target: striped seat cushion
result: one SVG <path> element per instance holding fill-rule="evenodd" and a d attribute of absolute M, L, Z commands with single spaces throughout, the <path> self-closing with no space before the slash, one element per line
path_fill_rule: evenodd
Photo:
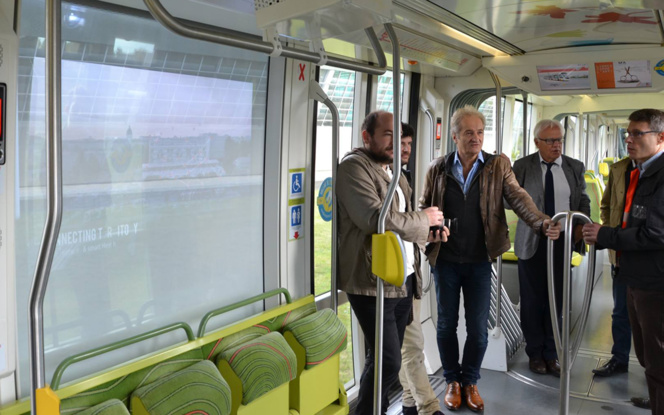
<path fill-rule="evenodd" d="M 290 331 L 298 342 L 303 346 L 306 352 L 306 363 L 305 368 L 309 369 L 327 360 L 331 357 L 345 349 L 347 344 L 347 332 L 345 327 L 334 312 L 330 309 L 326 309 L 312 314 L 291 323 L 285 327 L 285 331 Z"/>
<path fill-rule="evenodd" d="M 239 345 L 255 339 L 272 331 L 270 328 L 262 324 L 259 324 L 221 338 L 214 343 L 207 344 L 202 347 L 202 351 L 208 360 L 214 360 L 217 355 L 222 351 L 237 347 Z"/>
<path fill-rule="evenodd" d="M 121 400 L 126 406 L 129 406 L 129 395 L 136 389 L 153 382 L 160 378 L 190 366 L 202 360 L 203 356 L 200 349 L 197 348 L 167 360 L 113 380 L 68 398 L 62 400 L 60 406 L 60 414 L 65 415 L 79 412 L 111 399 L 114 398 Z"/>
<path fill-rule="evenodd" d="M 272 319 L 266 320 L 263 324 L 271 329 L 271 331 L 279 331 L 283 330 L 286 325 L 299 319 L 312 314 L 316 312 L 316 304 L 312 302 L 280 315 Z"/>
<path fill-rule="evenodd" d="M 89 408 L 83 411 L 77 413 L 77 415 L 129 415 L 129 412 L 127 408 L 120 400 L 116 399 L 111 399 Z"/>
<path fill-rule="evenodd" d="M 179 415 L 190 414 L 213 415 L 228 415 L 231 411 L 231 393 L 228 385 L 212 362 L 205 360 L 142 387 L 134 391 L 131 397 L 131 407 L 133 415 Z"/>
<path fill-rule="evenodd" d="M 295 354 L 280 333 L 272 332 L 256 339 L 220 353 L 218 360 L 226 360 L 242 384 L 242 403 L 246 405 L 277 387 L 292 380 L 296 377 L 297 365 Z"/>

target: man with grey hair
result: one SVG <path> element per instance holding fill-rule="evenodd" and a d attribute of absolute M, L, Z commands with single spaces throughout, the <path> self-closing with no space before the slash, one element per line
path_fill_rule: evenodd
<path fill-rule="evenodd" d="M 485 122 L 483 114 L 473 107 L 468 106 L 455 111 L 451 119 L 453 139 L 458 149 L 433 161 L 427 174 L 420 208 L 438 207 L 452 223 L 447 242 L 432 241 L 427 247 L 427 257 L 434 270 L 438 306 L 437 339 L 447 385 L 444 400 L 445 406 L 451 410 L 458 410 L 462 403 L 462 386 L 466 405 L 474 412 L 484 411 L 484 404 L 477 387 L 482 361 L 488 345 L 488 322 L 491 293 L 491 260 L 510 249 L 503 199 L 507 200 L 517 215 L 536 231 L 544 233 L 554 239 L 558 237 L 560 226 L 550 226 L 550 218 L 538 210 L 531 198 L 515 179 L 508 159 L 482 151 Z M 457 333 L 461 292 L 463 289 L 467 337 L 463 352 L 463 360 L 459 363 L 459 347 Z"/>
<path fill-rule="evenodd" d="M 562 154 L 564 141 L 563 134 L 564 128 L 559 121 L 545 119 L 538 122 L 534 129 L 534 143 L 539 151 L 514 162 L 513 168 L 517 181 L 529 194 L 539 209 L 551 217 L 559 212 L 578 211 L 590 216 L 590 200 L 586 193 L 586 185 L 584 176 L 585 168 L 583 163 Z M 518 260 L 521 313 L 521 325 L 526 343 L 526 352 L 529 357 L 529 367 L 535 374 L 549 374 L 560 377 L 560 371 L 550 315 L 547 276 L 547 240 L 527 226 L 521 218 L 517 225 L 514 250 Z M 558 314 L 562 309 L 562 282 L 564 259 L 564 237 L 554 243 L 554 277 Z M 580 243 L 582 224 L 578 223 L 574 228 L 574 241 Z M 576 249 L 581 249 L 584 245 L 579 243 Z"/>

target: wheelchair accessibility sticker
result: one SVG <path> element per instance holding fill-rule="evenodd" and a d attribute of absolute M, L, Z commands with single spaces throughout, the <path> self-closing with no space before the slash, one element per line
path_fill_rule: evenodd
<path fill-rule="evenodd" d="M 304 168 L 297 169 L 289 169 L 289 185 L 290 183 L 289 192 L 289 199 L 298 199 L 304 197 Z"/>

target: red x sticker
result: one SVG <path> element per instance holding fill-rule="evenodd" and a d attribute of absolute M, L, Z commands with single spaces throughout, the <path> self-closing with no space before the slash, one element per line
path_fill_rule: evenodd
<path fill-rule="evenodd" d="M 299 64 L 300 74 L 298 80 L 301 81 L 305 81 L 305 76 L 304 72 L 306 68 L 306 64 Z"/>

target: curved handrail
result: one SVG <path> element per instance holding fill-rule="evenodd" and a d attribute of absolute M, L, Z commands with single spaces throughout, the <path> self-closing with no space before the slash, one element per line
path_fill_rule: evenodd
<path fill-rule="evenodd" d="M 573 221 L 579 219 L 585 223 L 593 223 L 589 217 L 580 212 L 561 212 L 553 216 L 552 220 L 554 224 L 566 217 L 563 278 L 562 321 L 562 330 L 559 326 L 557 315 L 554 274 L 554 245 L 552 240 L 548 239 L 547 254 L 547 273 L 549 292 L 549 302 L 554 338 L 561 368 L 560 383 L 560 391 L 561 395 L 559 411 L 559 415 L 567 415 L 569 411 L 570 372 L 580 346 L 581 340 L 587 321 L 590 303 L 595 264 L 595 246 L 591 245 L 588 254 L 588 271 L 580 318 L 580 325 L 576 336 L 570 348 L 570 324 L 571 270 L 570 263 L 572 255 Z"/>
<path fill-rule="evenodd" d="M 151 15 L 164 26 L 175 33 L 186 37 L 270 54 L 274 52 L 276 46 L 257 37 L 243 33 L 219 29 L 213 30 L 189 26 L 184 24 L 166 10 L 159 0 L 143 0 Z M 329 56 L 326 64 L 335 67 L 376 75 L 383 75 L 386 70 L 386 57 L 373 28 L 365 29 L 378 61 L 378 66 Z M 320 62 L 321 57 L 318 53 L 287 47 L 283 47 L 280 54 L 285 57 L 316 63 Z"/>
<path fill-rule="evenodd" d="M 431 137 L 430 139 L 432 146 L 435 141 L 435 124 L 433 114 L 429 108 L 422 106 L 421 109 L 427 116 L 429 118 L 430 124 Z M 431 271 L 428 272 L 429 277 L 428 281 L 426 285 L 423 289 L 423 293 L 426 294 L 430 291 L 433 281 L 433 277 Z"/>
<path fill-rule="evenodd" d="M 210 311 L 204 315 L 199 325 L 198 334 L 199 338 L 204 336 L 207 324 L 211 318 L 234 310 L 253 303 L 257 301 L 264 300 L 275 295 L 284 294 L 287 304 L 291 304 L 292 300 L 290 294 L 286 288 L 278 288 L 249 298 L 239 302 Z"/>
<path fill-rule="evenodd" d="M 37 391 L 45 387 L 45 374 L 43 328 L 43 304 L 62 219 L 62 151 L 61 116 L 61 0 L 47 0 L 45 17 L 46 47 L 46 120 L 47 206 L 46 219 L 29 300 L 29 331 L 31 398 L 31 409 L 33 414 L 37 414 Z"/>
<path fill-rule="evenodd" d="M 385 234 L 385 220 L 393 199 L 400 176 L 401 166 L 401 133 L 400 98 L 400 53 L 398 40 L 395 32 L 390 22 L 384 25 L 393 48 L 393 148 L 392 179 L 388 188 L 386 197 L 382 205 L 378 221 L 378 234 Z M 374 370 L 374 415 L 379 415 L 381 411 L 382 370 L 383 328 L 384 300 L 384 286 L 382 278 L 377 278 L 376 309 L 376 331 L 374 355 L 375 359 Z"/>
<path fill-rule="evenodd" d="M 489 72 L 496 88 L 496 101 L 495 106 L 496 114 L 494 118 L 496 139 L 496 154 L 501 155 L 502 151 L 503 138 L 502 133 L 502 112 L 501 108 L 502 102 L 502 88 L 498 76 L 491 72 Z M 493 331 L 492 335 L 494 338 L 499 336 L 501 330 L 500 325 L 502 309 L 502 296 L 497 294 L 496 305 L 496 325 Z M 502 285 L 502 255 L 497 256 L 497 271 L 496 275 L 498 291 Z"/>
<path fill-rule="evenodd" d="M 54 390 L 58 388 L 60 384 L 62 376 L 66 368 L 73 364 L 132 345 L 151 338 L 179 329 L 183 329 L 187 336 L 188 341 L 195 340 L 193 331 L 187 323 L 180 322 L 159 328 L 122 340 L 103 346 L 71 356 L 62 361 L 53 374 L 51 385 Z"/>

